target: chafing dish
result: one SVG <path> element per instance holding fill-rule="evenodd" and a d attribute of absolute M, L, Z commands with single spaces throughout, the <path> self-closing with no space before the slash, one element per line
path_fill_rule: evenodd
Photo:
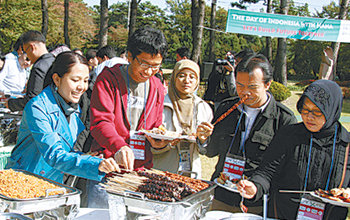
<path fill-rule="evenodd" d="M 31 218 L 25 216 L 17 213 L 0 213 L 0 219 L 13 220 L 31 220 Z"/>
<path fill-rule="evenodd" d="M 80 203 L 80 197 L 81 191 L 77 189 L 57 182 L 38 175 L 32 173 L 27 171 L 22 170 L 14 169 L 15 171 L 34 176 L 47 181 L 61 187 L 59 190 L 63 190 L 67 193 L 58 195 L 41 197 L 37 198 L 24 199 L 20 199 L 10 198 L 1 194 L 0 195 L 0 212 L 10 212 L 24 214 L 30 214 L 36 219 L 42 219 L 46 215 L 56 216 L 60 219 L 69 219 L 73 218 L 77 214 Z M 48 194 L 48 191 L 45 193 Z"/>
<path fill-rule="evenodd" d="M 216 185 L 206 181 L 209 185 L 209 187 L 201 191 L 186 197 L 180 201 L 174 202 L 164 202 L 155 200 L 151 200 L 145 197 L 142 193 L 130 192 L 127 191 L 123 193 L 115 193 L 107 191 L 108 195 L 109 208 L 111 219 L 156 219 L 169 220 L 186 219 L 198 219 L 204 216 L 208 210 L 214 196 L 214 189 Z"/>

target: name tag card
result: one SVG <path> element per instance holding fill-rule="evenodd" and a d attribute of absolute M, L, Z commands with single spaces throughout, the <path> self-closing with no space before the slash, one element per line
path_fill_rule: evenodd
<path fill-rule="evenodd" d="M 136 132 L 134 131 L 130 131 L 130 146 L 133 151 L 135 158 L 135 159 L 140 160 L 145 160 L 145 145 L 146 139 L 144 135 L 140 135 Z"/>

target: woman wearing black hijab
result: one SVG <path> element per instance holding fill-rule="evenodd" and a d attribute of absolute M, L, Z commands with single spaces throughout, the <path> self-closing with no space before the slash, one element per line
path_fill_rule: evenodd
<path fill-rule="evenodd" d="M 312 191 L 319 189 L 327 190 L 340 187 L 344 188 L 349 187 L 350 171 L 350 165 L 347 158 L 349 154 L 348 147 L 350 140 L 350 134 L 339 122 L 342 106 L 342 93 L 340 88 L 335 82 L 327 80 L 318 80 L 307 87 L 297 104 L 297 108 L 301 115 L 303 122 L 281 128 L 275 137 L 270 146 L 264 155 L 263 161 L 259 168 L 253 175 L 249 181 L 245 180 L 240 182 L 238 187 L 242 196 L 249 199 L 254 200 L 261 198 L 263 194 L 270 193 L 269 197 L 268 216 L 279 219 L 296 219 L 302 198 L 314 200 L 314 198 L 309 198 L 308 194 L 286 193 L 279 192 L 279 190 L 289 190 Z M 322 219 L 346 219 L 348 209 L 346 208 L 325 204 L 325 208 L 319 212 L 324 215 Z"/>

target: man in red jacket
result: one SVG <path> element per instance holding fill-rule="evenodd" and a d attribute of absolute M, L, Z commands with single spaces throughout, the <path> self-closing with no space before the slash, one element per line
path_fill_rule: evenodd
<path fill-rule="evenodd" d="M 106 158 L 114 156 L 118 164 L 123 166 L 127 169 L 131 169 L 143 167 L 150 168 L 153 166 L 152 161 L 152 154 L 149 147 L 160 148 L 164 147 L 168 143 L 165 141 L 159 141 L 139 135 L 137 131 L 144 129 L 149 130 L 162 124 L 162 117 L 164 94 L 164 88 L 159 79 L 153 77 L 161 67 L 162 60 L 166 54 L 167 48 L 167 44 L 166 39 L 161 31 L 148 27 L 144 27 L 135 31 L 129 39 L 127 47 L 129 65 L 116 65 L 110 68 L 105 67 L 98 77 L 94 86 L 91 98 L 91 133 L 94 139 L 92 146 L 92 151 L 97 151 L 102 153 Z"/>

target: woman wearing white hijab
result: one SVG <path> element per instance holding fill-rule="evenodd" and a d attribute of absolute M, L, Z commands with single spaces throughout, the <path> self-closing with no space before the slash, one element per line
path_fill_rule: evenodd
<path fill-rule="evenodd" d="M 171 78 L 169 86 L 169 91 L 164 100 L 163 123 L 166 129 L 170 131 L 174 131 L 186 135 L 192 135 L 197 133 L 197 129 L 200 124 L 206 124 L 212 120 L 213 116 L 212 110 L 208 104 L 196 95 L 194 93 L 198 88 L 200 80 L 200 69 L 197 63 L 187 59 L 176 62 Z M 201 178 L 201 164 L 199 156 L 199 151 L 197 143 L 184 140 L 180 140 L 168 145 L 163 149 L 152 149 L 154 168 L 175 173 L 179 171 L 188 171 L 197 173 L 197 178 Z"/>

